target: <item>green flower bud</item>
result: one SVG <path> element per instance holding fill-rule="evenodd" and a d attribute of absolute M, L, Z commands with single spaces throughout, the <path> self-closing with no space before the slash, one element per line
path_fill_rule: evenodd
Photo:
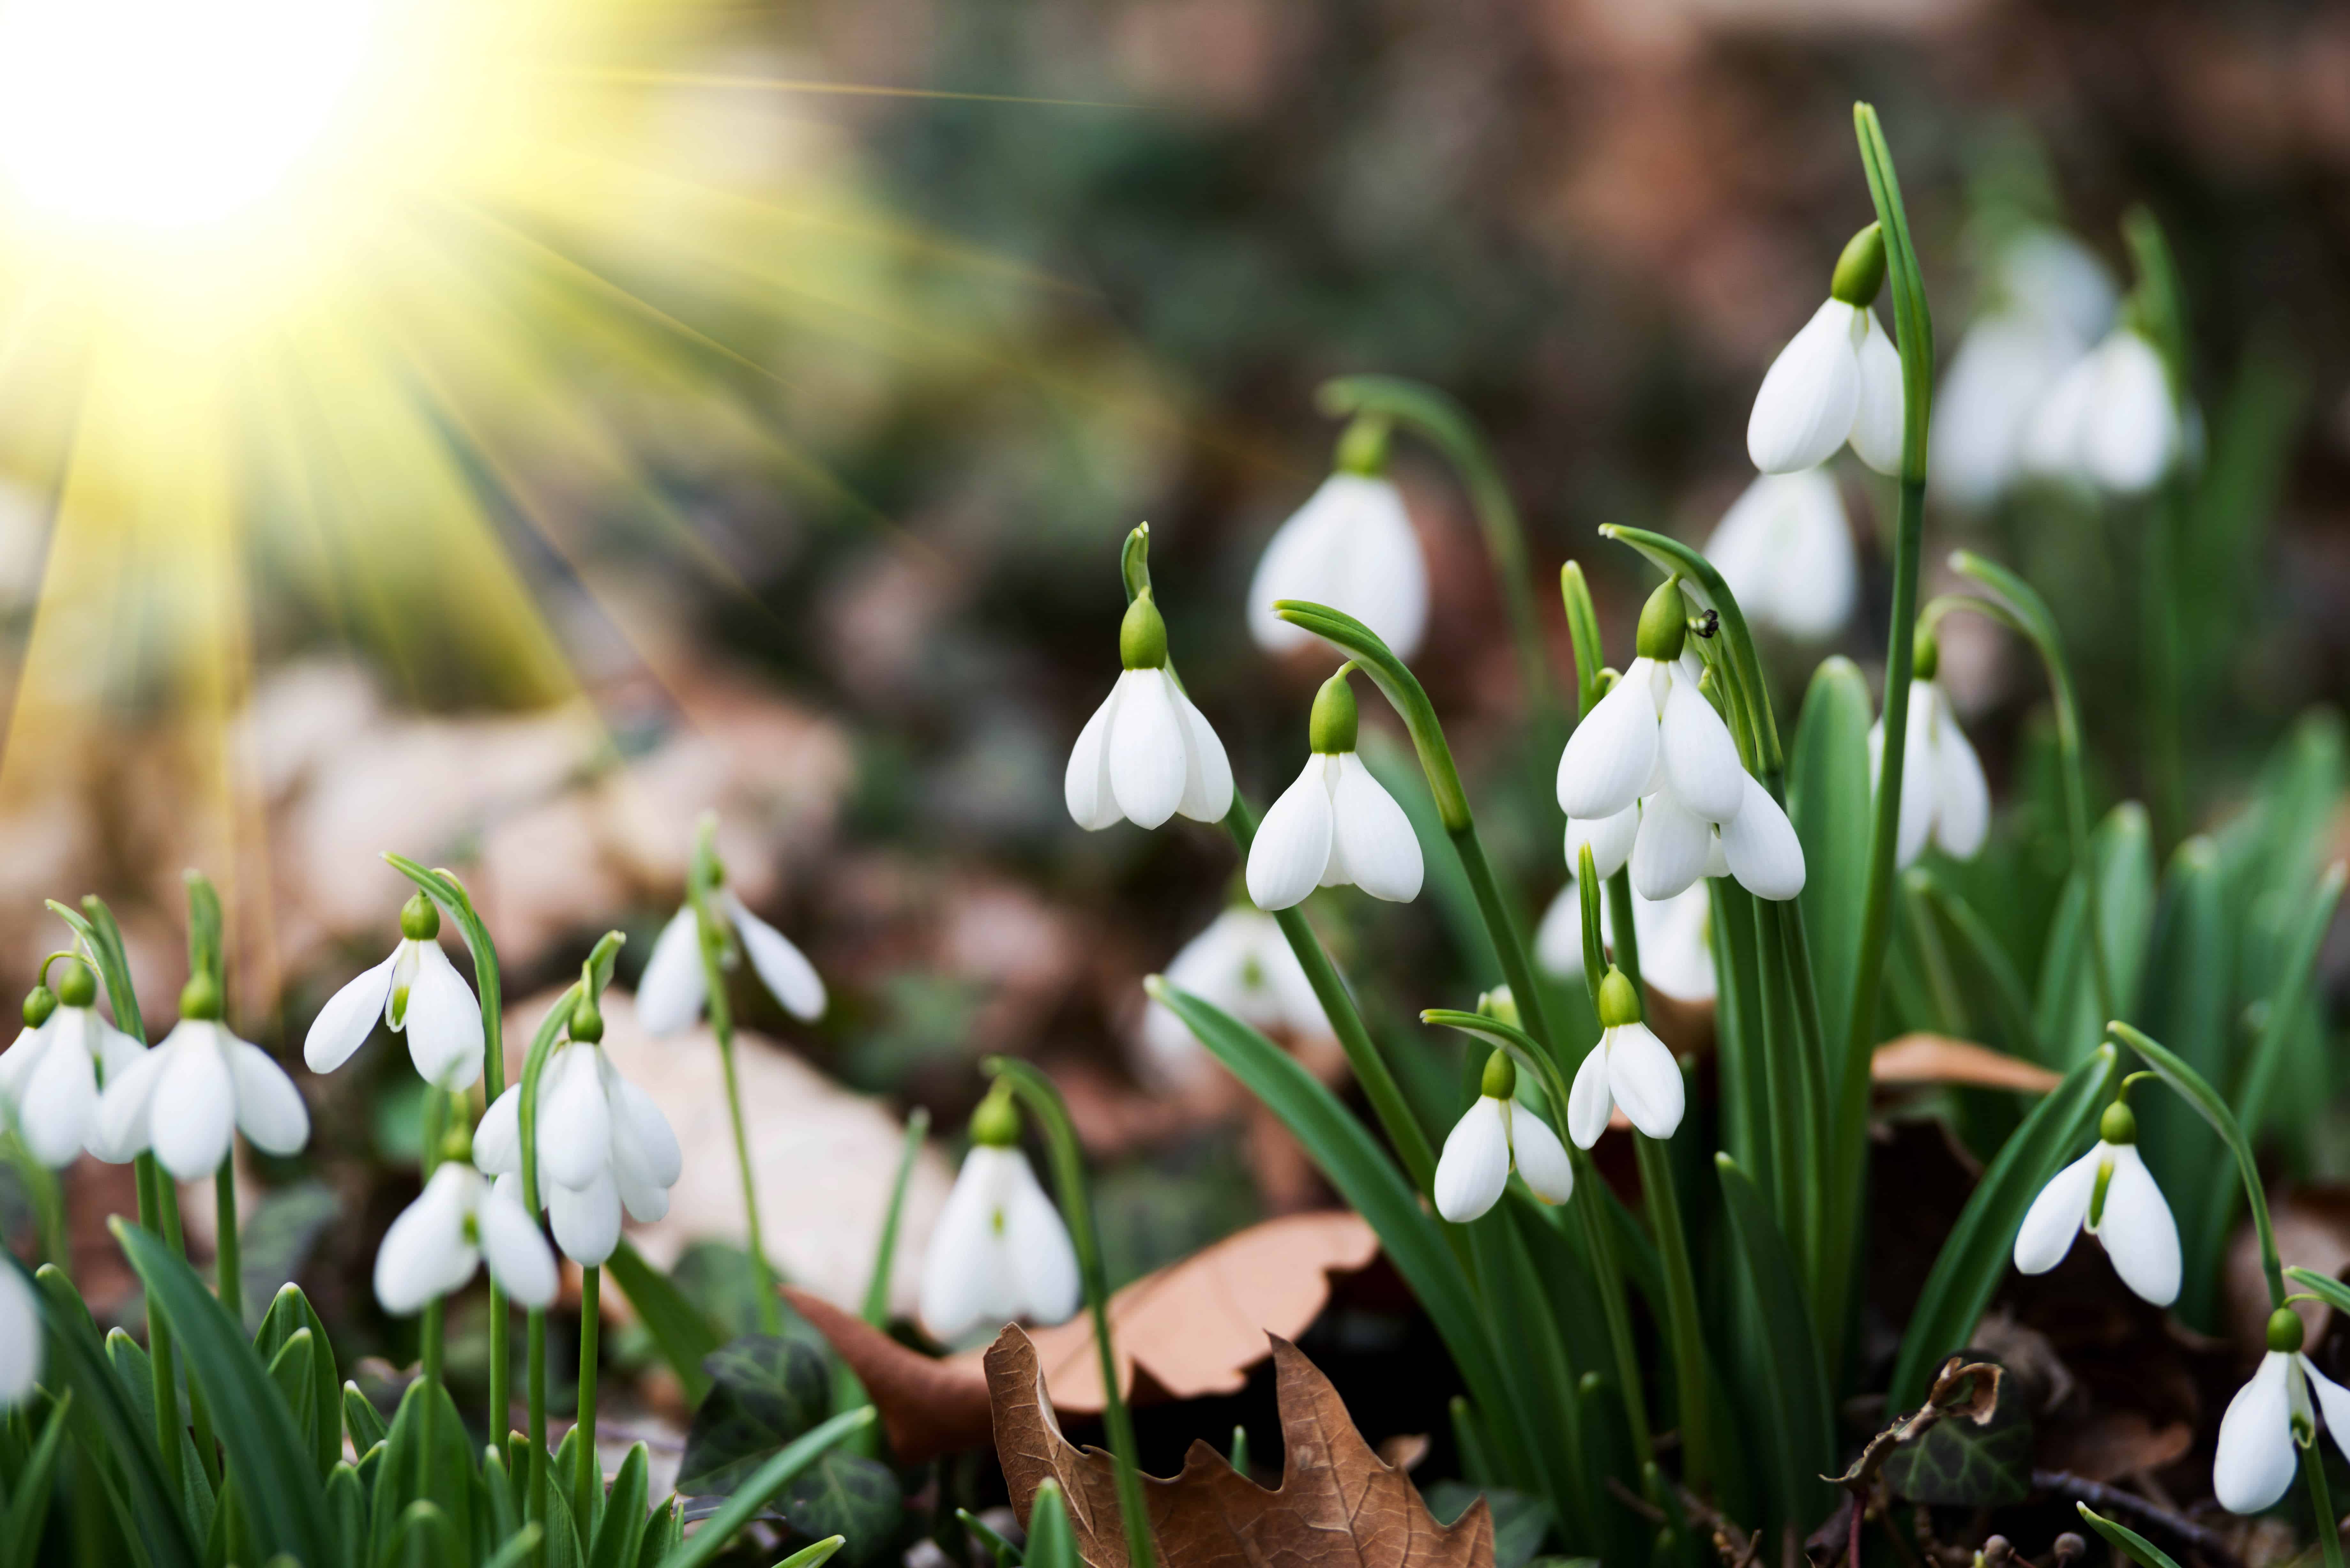
<path fill-rule="evenodd" d="M 1839 302 L 1864 308 L 1873 301 L 1881 287 L 1886 269 L 1885 247 L 1880 224 L 1873 222 L 1856 233 L 1843 250 L 1832 275 L 1831 296 Z"/>
<path fill-rule="evenodd" d="M 970 1124 L 970 1135 L 974 1145 L 995 1147 L 1009 1147 L 1017 1144 L 1020 1131 L 1020 1119 L 1018 1110 L 1009 1088 L 999 1085 L 989 1092 L 973 1113 Z"/>
<path fill-rule="evenodd" d="M 2103 1142 L 2114 1145 L 2125 1145 L 2136 1142 L 2137 1131 L 2135 1115 L 2125 1102 L 2116 1100 L 2106 1107 L 2102 1116 L 2099 1126 L 2100 1137 Z"/>
<path fill-rule="evenodd" d="M 1482 1082 L 1482 1095 L 1506 1100 L 1513 1096 L 1518 1074 L 1513 1060 L 1506 1050 L 1495 1049 L 1490 1054 L 1483 1067 Z"/>
<path fill-rule="evenodd" d="M 439 933 L 441 918 L 433 900 L 421 890 L 410 897 L 402 907 L 400 917 L 400 926 L 403 938 L 416 941 L 433 940 Z"/>
<path fill-rule="evenodd" d="M 1147 592 L 1137 597 L 1128 607 L 1121 624 L 1119 639 L 1122 666 L 1128 670 L 1162 669 L 1167 661 L 1167 635 L 1163 618 L 1157 609 L 1151 595 Z"/>
<path fill-rule="evenodd" d="M 1653 593 L 1644 606 L 1638 623 L 1636 648 L 1639 657 L 1660 660 L 1678 659 L 1686 642 L 1686 608 L 1677 576 L 1667 580 Z"/>
<path fill-rule="evenodd" d="M 604 1037 L 604 1022 L 595 998 L 589 994 L 582 993 L 574 1003 L 569 1028 L 569 1037 L 577 1043 L 596 1044 Z"/>
<path fill-rule="evenodd" d="M 26 997 L 22 1011 L 23 1022 L 27 1028 L 38 1029 L 52 1016 L 58 1004 L 58 997 L 45 984 L 37 984 Z"/>
<path fill-rule="evenodd" d="M 1367 414 L 1356 417 L 1344 431 L 1337 444 L 1334 465 L 1338 471 L 1358 475 L 1378 476 L 1386 468 L 1390 425 L 1384 416 Z"/>
<path fill-rule="evenodd" d="M 1917 629 L 1913 645 L 1913 680 L 1933 680 L 1939 670 L 1939 640 L 1930 628 L 1921 624 Z"/>
<path fill-rule="evenodd" d="M 97 988 L 95 975 L 88 966 L 77 960 L 68 958 L 63 961 L 57 989 L 57 999 L 63 1005 L 86 1009 L 95 1003 Z"/>
<path fill-rule="evenodd" d="M 1637 990 L 1618 967 L 1611 965 L 1599 989 L 1597 1012 L 1603 1029 L 1611 1029 L 1641 1023 L 1642 1008 Z"/>
<path fill-rule="evenodd" d="M 223 1016 L 224 1002 L 219 986 L 209 974 L 198 973 L 188 980 L 180 994 L 179 1010 L 181 1019 L 216 1022 Z"/>
<path fill-rule="evenodd" d="M 2301 1352 L 2304 1343 L 2304 1329 L 2300 1318 L 2292 1308 L 2280 1306 L 2270 1314 L 2266 1326 L 2266 1343 L 2270 1351 L 2288 1355 Z"/>
<path fill-rule="evenodd" d="M 1348 680 L 1351 663 L 1345 665 L 1321 686 L 1314 701 L 1309 722 L 1309 742 L 1312 752 L 1324 754 L 1339 754 L 1356 752 L 1358 733 L 1358 708 Z"/>
<path fill-rule="evenodd" d="M 1506 983 L 1480 995 L 1476 1011 L 1482 1015 L 1517 1027 L 1522 1026 L 1522 1017 L 1512 990 Z"/>

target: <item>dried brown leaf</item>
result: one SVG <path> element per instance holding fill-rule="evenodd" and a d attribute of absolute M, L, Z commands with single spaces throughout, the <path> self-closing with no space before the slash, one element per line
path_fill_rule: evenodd
<path fill-rule="evenodd" d="M 1944 1085 L 2041 1093 L 2055 1088 L 2061 1075 L 2039 1064 L 1968 1041 L 1924 1033 L 1912 1033 L 1878 1046 L 1871 1057 L 1871 1078 L 1879 1085 Z"/>
<path fill-rule="evenodd" d="M 1248 1568 L 1342 1559 L 1365 1568 L 1492 1568 L 1493 1541 L 1491 1513 L 1482 1496 L 1452 1526 L 1439 1526 L 1406 1474 L 1378 1459 L 1357 1430 L 1329 1380 L 1288 1340 L 1269 1334 L 1276 1369 L 1276 1397 L 1286 1459 L 1282 1486 L 1271 1491 L 1239 1475 L 1207 1443 L 1195 1441 L 1178 1477 L 1142 1478 L 1155 1552 L 1166 1568 Z M 1008 1326 L 986 1355 L 997 1451 L 1015 1509 L 1024 1522 L 1040 1483 L 1055 1479 L 1065 1492 L 1080 1553 L 1091 1568 L 1127 1568 L 1111 1459 L 1099 1449 L 1078 1449 L 1062 1436 L 1035 1347 L 1018 1326 Z"/>

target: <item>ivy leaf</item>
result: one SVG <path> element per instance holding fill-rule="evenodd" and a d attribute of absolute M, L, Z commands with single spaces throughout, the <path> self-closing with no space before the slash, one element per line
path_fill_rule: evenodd
<path fill-rule="evenodd" d="M 1994 1382 L 1995 1402 L 1986 1408 L 1956 1412 L 1893 1449 L 1884 1460 L 1882 1474 L 1897 1496 L 1916 1503 L 1960 1506 L 1992 1506 L 2020 1501 L 2028 1495 L 2033 1441 L 2032 1424 L 2018 1379 L 2002 1376 Z"/>
<path fill-rule="evenodd" d="M 824 1419 L 829 1409 L 830 1378 L 823 1354 L 802 1341 L 776 1336 L 747 1335 L 735 1339 L 703 1359 L 713 1384 L 696 1410 L 689 1432 L 678 1489 L 705 1495 L 730 1493 L 773 1453 Z"/>
<path fill-rule="evenodd" d="M 839 1555 L 847 1563 L 865 1563 L 882 1553 L 892 1542 L 903 1509 L 901 1489 L 894 1473 L 881 1462 L 834 1448 L 791 1482 L 777 1502 L 790 1526 L 800 1535 L 817 1540 L 837 1534 L 847 1538 Z"/>

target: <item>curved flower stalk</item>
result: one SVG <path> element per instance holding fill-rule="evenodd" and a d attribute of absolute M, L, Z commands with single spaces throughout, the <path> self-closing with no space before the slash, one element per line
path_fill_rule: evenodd
<path fill-rule="evenodd" d="M 1313 705 L 1310 724 L 1311 755 L 1296 781 L 1274 803 L 1259 827 L 1249 854 L 1246 880 L 1253 901 L 1268 912 L 1300 903 L 1316 887 L 1356 886 L 1376 898 L 1402 903 L 1418 897 L 1425 870 L 1419 841 L 1401 808 L 1365 767 L 1357 753 L 1358 713 L 1347 678 L 1354 667 L 1350 660 L 1323 684 Z"/>
<path fill-rule="evenodd" d="M 2314 1438 L 2319 1416 L 2338 1450 L 2350 1456 L 2350 1392 L 2324 1376 L 2303 1352 L 2304 1331 L 2300 1319 L 2290 1306 L 2279 1305 L 2269 1317 L 2266 1334 L 2267 1350 L 2252 1377 L 2236 1393 L 2222 1418 L 2213 1466 L 2213 1490 L 2220 1505 L 2238 1514 L 2257 1514 L 2278 1501 L 2292 1484 L 2297 1465 L 2320 1466 Z"/>
<path fill-rule="evenodd" d="M 304 1060 L 313 1072 L 325 1074 L 339 1068 L 369 1037 L 379 1016 L 391 1032 L 406 1033 L 412 1064 L 427 1084 L 450 1092 L 468 1088 L 483 1075 L 484 1033 L 479 1002 L 438 943 L 442 918 L 432 898 L 420 889 L 404 903 L 400 917 L 401 939 L 389 957 L 340 989 L 317 1013 L 305 1041 Z"/>
<path fill-rule="evenodd" d="M 302 1097 L 290 1077 L 265 1052 L 233 1034 L 221 1020 L 222 1003 L 217 981 L 200 972 L 181 992 L 181 1021 L 159 1045 L 132 1061 L 109 1083 L 99 1101 L 95 1154 L 116 1164 L 151 1149 L 165 1170 L 184 1182 L 217 1173 L 229 1155 L 234 1133 L 241 1130 L 255 1147 L 274 1155 L 293 1155 L 307 1143 L 310 1125 Z"/>
<path fill-rule="evenodd" d="M 93 1143 L 99 1106 L 101 1075 L 108 1083 L 129 1072 L 148 1048 L 107 1022 L 95 1009 L 97 981 L 91 969 L 72 954 L 63 956 L 65 966 L 55 992 L 40 982 L 26 998 L 24 1009 L 25 1031 L 0 1057 L 0 1097 L 32 1158 L 50 1168 L 63 1168 Z"/>
<path fill-rule="evenodd" d="M 695 903 L 690 897 L 658 935 L 634 998 L 639 1022 L 655 1036 L 678 1033 L 702 1018 L 709 991 Z M 794 1016 L 806 1023 L 822 1018 L 828 1002 L 823 981 L 802 951 L 775 928 L 751 912 L 724 879 L 713 858 L 713 884 L 708 895 L 709 911 L 728 928 L 768 992 Z M 734 944 L 725 943 L 720 961 L 723 968 L 736 962 Z"/>
<path fill-rule="evenodd" d="M 1178 812 L 1197 821 L 1216 822 L 1231 808 L 1232 778 L 1222 743 L 1174 678 L 1169 664 L 1165 623 L 1147 587 L 1129 603 L 1120 629 L 1121 676 L 1079 734 L 1065 775 L 1065 800 L 1074 820 L 1089 832 L 1103 829 L 1124 818 L 1146 828 L 1157 828 Z"/>
<path fill-rule="evenodd" d="M 1899 356 L 1871 307 L 1886 271 L 1886 250 L 1880 226 L 1874 223 L 1853 236 L 1835 265 L 1829 298 L 1775 358 L 1762 380 L 1750 419 L 1747 445 L 1755 466 L 1768 475 L 1816 468 L 1847 442 L 1868 466 L 1888 475 L 1901 471 L 1905 394 Z"/>
<path fill-rule="evenodd" d="M 485 1262 L 492 1277 L 511 1300 L 527 1308 L 543 1308 L 553 1303 L 558 1280 L 554 1254 L 511 1188 L 494 1185 L 464 1157 L 447 1159 L 431 1174 L 421 1195 L 391 1223 L 378 1251 L 373 1278 L 375 1293 L 386 1312 L 409 1315 L 463 1287 Z"/>
<path fill-rule="evenodd" d="M 1335 1031 L 1276 919 L 1245 905 L 1227 908 L 1180 950 L 1163 972 L 1168 984 L 1198 996 L 1260 1031 L 1329 1037 Z M 1155 999 L 1149 1001 L 1140 1032 L 1148 1074 L 1172 1086 L 1196 1082 L 1213 1062 L 1173 1011 Z"/>
<path fill-rule="evenodd" d="M 1280 599 L 1305 599 L 1330 604 L 1360 619 L 1406 659 L 1416 651 L 1424 631 L 1430 602 L 1426 560 L 1399 492 L 1386 476 L 1388 421 L 1374 416 L 1352 422 L 1340 440 L 1335 470 L 1300 509 L 1273 534 L 1250 583 L 1247 600 L 1248 628 L 1258 645 L 1273 654 L 1287 654 L 1313 643 L 1312 636 L 1283 620 L 1272 607 Z"/>
<path fill-rule="evenodd" d="M 1082 1303 L 1079 1267 L 1069 1231 L 1018 1147 L 1019 1117 L 1008 1086 L 1000 1084 L 984 1097 L 971 1121 L 972 1147 L 934 1228 L 924 1264 L 919 1307 L 922 1323 L 934 1338 L 951 1343 L 979 1325 L 1024 1319 L 1050 1324 L 1067 1320 Z"/>
<path fill-rule="evenodd" d="M 2180 1244 L 2171 1210 L 2137 1148 L 2137 1122 L 2126 1101 L 2116 1100 L 2103 1114 L 2098 1142 L 2084 1156 L 2057 1173 L 2036 1198 L 2022 1222 L 2013 1251 L 2016 1268 L 2028 1275 L 2047 1272 L 2064 1258 L 2077 1235 L 2085 1231 L 2101 1241 L 2117 1273 L 2135 1293 L 2156 1306 L 2168 1306 L 2178 1298 L 2181 1277 Z"/>
<path fill-rule="evenodd" d="M 1990 791 L 1979 758 L 1957 722 L 1950 698 L 1938 683 L 1938 643 L 1931 628 L 1921 627 L 1918 634 L 1907 721 L 1908 762 L 1901 782 L 1896 864 L 1905 869 L 1918 860 L 1929 840 L 1955 859 L 1969 860 L 1980 852 L 1988 836 L 1991 815 Z M 1881 717 L 1870 731 L 1868 741 L 1872 790 L 1881 770 L 1883 723 Z"/>
<path fill-rule="evenodd" d="M 1703 886 L 1695 885 L 1672 898 L 1659 902 L 1631 894 L 1633 922 L 1642 981 L 1659 993 L 1681 1002 L 1707 1002 L 1717 997 L 1717 980 L 1711 943 L 1711 899 Z M 1534 937 L 1534 959 L 1548 972 L 1562 978 L 1582 980 L 1586 972 L 1580 888 L 1573 875 L 1543 916 Z M 1614 912 L 1610 902 L 1601 901 L 1602 947 L 1612 946 Z"/>
<path fill-rule="evenodd" d="M 1790 472 L 1760 474 L 1723 515 L 1703 548 L 1754 624 L 1768 627 L 1797 641 L 1818 642 L 1835 637 L 1852 617 L 1857 597 L 1857 568 L 1850 523 L 1835 482 L 1824 466 Z"/>
<path fill-rule="evenodd" d="M 2177 462 L 2183 448 L 2183 425 L 2169 373 L 2158 348 L 2137 327 L 2131 323 L 2116 329 L 2060 376 L 2035 407 L 2020 452 L 2024 469 L 2048 477 L 2078 479 L 2118 495 L 2138 495 L 2152 490 Z"/>
<path fill-rule="evenodd" d="M 1566 1203 L 1574 1192 L 1574 1170 L 1564 1146 L 1545 1121 L 1513 1100 L 1517 1070 L 1508 1052 L 1497 1048 L 1486 1060 L 1479 1097 L 1447 1136 L 1436 1171 L 1433 1198 L 1439 1213 L 1449 1221 L 1463 1225 L 1482 1217 L 1500 1200 L 1513 1168 L 1539 1199 L 1554 1205 Z"/>
<path fill-rule="evenodd" d="M 1611 967 L 1598 988 L 1599 1040 L 1587 1054 L 1573 1082 L 1566 1115 L 1569 1133 L 1578 1147 L 1587 1149 L 1596 1145 L 1617 1105 L 1639 1132 L 1653 1139 L 1669 1139 L 1678 1129 L 1685 1111 L 1685 1089 L 1679 1068 L 1667 1047 L 1645 1024 L 1637 991 L 1620 969 Z"/>
<path fill-rule="evenodd" d="M 37 1293 L 20 1268 L 9 1263 L 0 1265 L 0 1410 L 10 1409 L 21 1404 L 34 1392 L 43 1364 L 43 1324 Z"/>

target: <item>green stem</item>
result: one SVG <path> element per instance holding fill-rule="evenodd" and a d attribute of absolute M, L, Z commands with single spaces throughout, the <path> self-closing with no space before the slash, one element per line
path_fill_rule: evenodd
<path fill-rule="evenodd" d="M 2145 694 L 2147 771 L 2158 865 L 2166 859 L 2185 832 L 2186 811 L 2182 742 L 2181 632 L 2178 599 L 2178 557 L 2185 500 L 2176 482 L 2166 482 L 2155 498 L 2147 535 L 2142 586 L 2145 600 L 2145 635 L 2149 656 Z"/>
<path fill-rule="evenodd" d="M 993 1055 L 982 1063 L 983 1071 L 1009 1084 L 1038 1122 L 1049 1149 L 1061 1206 L 1067 1220 L 1092 1321 L 1103 1386 L 1105 1428 L 1113 1460 L 1119 1511 L 1126 1539 L 1128 1568 L 1153 1568 L 1154 1549 L 1137 1459 L 1132 1417 L 1119 1384 L 1107 1308 L 1109 1294 L 1078 1141 L 1063 1100 L 1049 1077 L 1027 1063 Z"/>
<path fill-rule="evenodd" d="M 173 1497 L 179 1496 L 184 1476 L 182 1434 L 172 1341 L 169 1323 L 149 1302 L 147 1311 L 152 1402 L 159 1450 Z M 151 1154 L 140 1154 L 135 1161 L 140 1225 L 155 1233 L 163 1233 L 161 1202 L 158 1195 L 166 1179 Z"/>
<path fill-rule="evenodd" d="M 2300 1448 L 2300 1468 L 2309 1493 L 2324 1568 L 2343 1568 L 2344 1559 L 2339 1519 L 2333 1508 L 2321 1449 L 2314 1431 L 2307 1439 L 2295 1438 Z"/>
<path fill-rule="evenodd" d="M 1708 1490 L 1714 1469 L 1712 1435 L 1707 1407 L 1708 1372 L 1694 1276 L 1678 1198 L 1669 1145 L 1636 1132 L 1632 1135 L 1650 1221 L 1663 1265 L 1667 1329 L 1679 1397 L 1684 1485 L 1701 1495 Z"/>
<path fill-rule="evenodd" d="M 603 1488 L 600 1463 L 596 1447 L 600 1281 L 601 1268 L 590 1265 L 582 1270 L 582 1308 L 577 1414 L 573 1515 L 585 1538 Z"/>
<path fill-rule="evenodd" d="M 233 1322 L 243 1325 L 241 1257 L 233 1148 L 215 1173 L 216 1241 L 215 1246 L 216 1297 Z"/>
<path fill-rule="evenodd" d="M 424 1305 L 420 1325 L 421 1362 L 419 1380 L 423 1388 L 418 1416 L 418 1496 L 430 1496 L 436 1444 L 440 1398 L 443 1379 L 445 1301 L 438 1296 Z"/>
<path fill-rule="evenodd" d="M 529 1518 L 543 1523 L 547 1518 L 546 1323 L 545 1310 L 536 1308 L 526 1311 L 526 1417 L 530 1453 L 530 1482 Z"/>
<path fill-rule="evenodd" d="M 1633 983 L 1636 994 L 1642 994 L 1642 975 L 1628 870 L 1621 868 L 1607 880 L 1609 923 L 1617 965 Z"/>
<path fill-rule="evenodd" d="M 729 948 L 729 937 L 711 902 L 716 888 L 716 863 L 712 843 L 714 821 L 703 818 L 687 895 L 695 912 L 710 1023 L 720 1052 L 732 1133 L 742 1190 L 748 1244 L 757 1287 L 757 1307 L 761 1333 L 779 1335 L 783 1327 L 778 1282 L 764 1248 L 754 1162 L 742 1101 L 735 1054 L 735 1039 L 723 958 Z"/>

